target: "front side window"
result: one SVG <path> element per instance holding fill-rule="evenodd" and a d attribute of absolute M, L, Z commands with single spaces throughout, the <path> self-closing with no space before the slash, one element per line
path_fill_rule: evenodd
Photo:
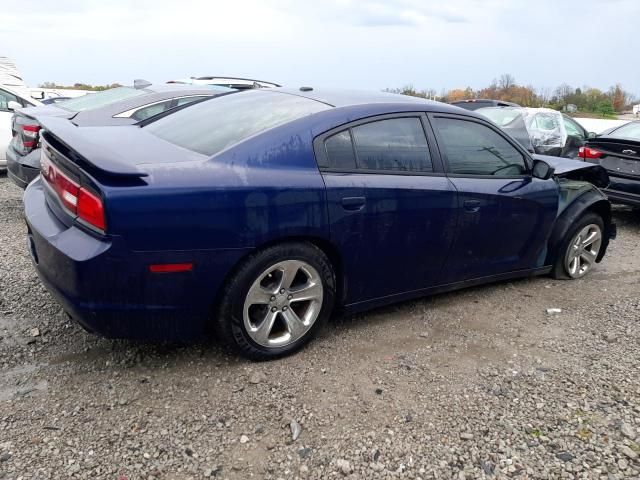
<path fill-rule="evenodd" d="M 573 121 L 566 118 L 563 118 L 565 127 L 566 130 L 568 135 L 577 137 L 582 139 L 586 138 L 585 137 L 583 130 L 574 122 Z"/>
<path fill-rule="evenodd" d="M 466 175 L 481 175 L 520 176 L 528 172 L 527 164 L 522 154 L 504 138 L 492 129 L 482 124 L 470 121 L 448 118 L 436 118 L 433 125 L 439 136 L 438 143 L 448 165 L 448 171 L 453 174 Z"/>

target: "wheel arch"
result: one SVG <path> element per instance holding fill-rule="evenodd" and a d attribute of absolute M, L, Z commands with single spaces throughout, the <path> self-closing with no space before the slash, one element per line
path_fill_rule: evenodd
<path fill-rule="evenodd" d="M 547 265 L 553 265 L 557 259 L 558 251 L 568 231 L 575 222 L 587 212 L 593 212 L 602 217 L 604 225 L 603 240 L 602 247 L 598 256 L 595 262 L 600 262 L 605 254 L 610 238 L 612 238 L 615 231 L 612 221 L 611 205 L 609 201 L 600 191 L 594 189 L 587 192 L 576 199 L 560 214 L 556 221 L 548 242 L 548 246 L 546 262 Z"/>

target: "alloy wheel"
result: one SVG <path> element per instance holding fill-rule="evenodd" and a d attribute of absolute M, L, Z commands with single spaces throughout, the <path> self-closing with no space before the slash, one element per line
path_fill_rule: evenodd
<path fill-rule="evenodd" d="M 600 250 L 602 242 L 602 230 L 597 224 L 589 224 L 580 230 L 571 241 L 565 257 L 565 268 L 568 274 L 572 278 L 578 278 L 582 277 L 588 272 L 595 262 Z"/>
<path fill-rule="evenodd" d="M 243 320 L 245 329 L 252 340 L 263 347 L 281 347 L 295 342 L 304 336 L 311 328 L 319 316 L 323 302 L 324 289 L 320 275 L 314 267 L 303 261 L 295 260 L 286 260 L 268 267 L 253 283 L 246 294 L 243 311 Z"/>

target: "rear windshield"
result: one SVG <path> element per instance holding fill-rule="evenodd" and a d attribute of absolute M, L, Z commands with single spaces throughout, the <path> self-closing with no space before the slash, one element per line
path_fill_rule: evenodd
<path fill-rule="evenodd" d="M 620 137 L 638 140 L 640 140 L 640 122 L 631 122 L 613 131 L 610 135 L 614 137 Z"/>
<path fill-rule="evenodd" d="M 266 90 L 250 90 L 231 94 L 200 103 L 155 121 L 144 128 L 164 140 L 204 155 L 211 156 L 249 137 L 266 130 L 302 117 L 331 108 L 327 105 L 308 98 Z"/>
<path fill-rule="evenodd" d="M 125 99 L 147 94 L 147 91 L 130 87 L 119 87 L 96 93 L 91 93 L 64 101 L 56 104 L 56 106 L 70 111 L 77 112 L 99 108 Z"/>

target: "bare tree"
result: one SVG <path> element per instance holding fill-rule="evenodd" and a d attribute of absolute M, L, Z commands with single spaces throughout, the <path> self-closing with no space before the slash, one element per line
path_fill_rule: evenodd
<path fill-rule="evenodd" d="M 508 92 L 512 87 L 516 85 L 516 82 L 514 76 L 506 73 L 501 75 L 499 80 L 498 83 L 498 87 L 502 90 L 506 92 Z"/>

